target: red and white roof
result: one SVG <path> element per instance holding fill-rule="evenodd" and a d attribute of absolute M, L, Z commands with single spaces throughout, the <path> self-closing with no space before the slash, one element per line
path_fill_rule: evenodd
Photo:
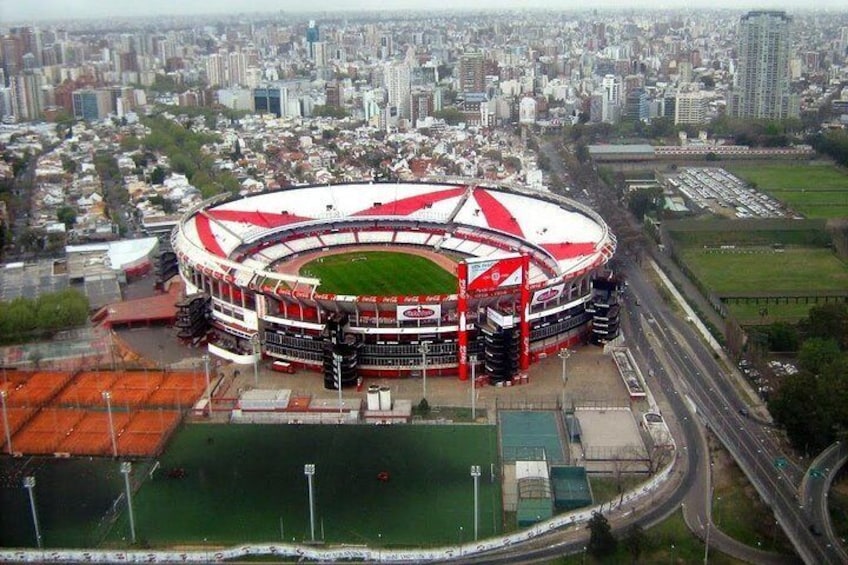
<path fill-rule="evenodd" d="M 185 220 L 182 226 L 183 235 L 193 244 L 218 257 L 227 257 L 241 244 L 255 240 L 271 232 L 277 232 L 303 225 L 324 222 L 373 218 L 423 221 L 459 225 L 493 231 L 523 240 L 544 250 L 558 264 L 561 274 L 577 271 L 596 262 L 601 255 L 609 253 L 615 241 L 599 217 L 564 200 L 563 205 L 535 198 L 531 195 L 466 185 L 431 184 L 378 183 L 303 187 L 250 196 L 201 210 Z"/>

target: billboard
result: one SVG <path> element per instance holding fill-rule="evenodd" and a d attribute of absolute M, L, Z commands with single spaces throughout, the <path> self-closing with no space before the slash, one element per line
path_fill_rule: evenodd
<path fill-rule="evenodd" d="M 531 305 L 547 302 L 558 298 L 563 292 L 565 285 L 563 282 L 537 291 L 532 296 Z"/>
<path fill-rule="evenodd" d="M 398 320 L 405 321 L 430 320 L 440 319 L 441 315 L 441 305 L 437 304 L 435 305 L 398 306 L 396 310 Z"/>
<path fill-rule="evenodd" d="M 496 258 L 469 259 L 465 261 L 467 265 L 467 291 L 472 292 L 486 291 L 521 285 L 522 273 L 522 263 L 523 259 L 520 253 Z"/>

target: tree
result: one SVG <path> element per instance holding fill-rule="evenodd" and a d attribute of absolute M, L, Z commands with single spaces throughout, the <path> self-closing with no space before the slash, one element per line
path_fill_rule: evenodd
<path fill-rule="evenodd" d="M 826 339 L 831 338 L 835 340 L 841 349 L 848 349 L 848 305 L 841 303 L 839 304 L 826 304 L 815 306 L 809 310 L 808 317 L 799 324 L 799 329 L 804 338 L 818 337 Z"/>
<path fill-rule="evenodd" d="M 65 225 L 66 229 L 70 229 L 76 222 L 77 217 L 75 209 L 72 206 L 64 205 L 57 210 L 57 219 Z"/>
<path fill-rule="evenodd" d="M 162 185 L 165 179 L 166 174 L 163 168 L 157 165 L 151 173 L 151 184 L 158 185 Z"/>
<path fill-rule="evenodd" d="M 634 524 L 628 528 L 623 539 L 623 544 L 632 558 L 632 563 L 637 563 L 640 556 L 647 543 L 647 538 L 643 529 L 639 524 Z"/>
<path fill-rule="evenodd" d="M 841 355 L 838 345 L 834 339 L 812 338 L 805 341 L 802 345 L 799 352 L 798 359 L 801 368 L 813 375 L 817 375 L 821 374 L 823 369 L 838 359 Z"/>
<path fill-rule="evenodd" d="M 443 120 L 450 125 L 456 125 L 466 120 L 464 114 L 456 108 L 452 107 L 449 107 L 433 113 L 434 118 Z"/>
<path fill-rule="evenodd" d="M 617 546 L 617 541 L 612 533 L 610 524 L 604 515 L 599 512 L 595 511 L 588 523 L 587 527 L 590 531 L 590 540 L 587 548 L 589 553 L 597 558 L 601 559 L 615 553 Z"/>
<path fill-rule="evenodd" d="M 628 198 L 628 207 L 637 219 L 642 220 L 645 215 L 657 208 L 657 202 L 658 194 L 656 190 L 650 189 L 640 189 L 631 193 Z"/>

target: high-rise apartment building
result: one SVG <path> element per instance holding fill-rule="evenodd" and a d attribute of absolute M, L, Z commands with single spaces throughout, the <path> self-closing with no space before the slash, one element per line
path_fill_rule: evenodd
<path fill-rule="evenodd" d="M 738 32 L 738 58 L 735 84 L 729 103 L 730 116 L 741 118 L 783 119 L 800 115 L 798 97 L 791 94 L 789 68 L 792 19 L 784 11 L 753 11 L 741 17 Z"/>
<path fill-rule="evenodd" d="M 678 93 L 675 98 L 674 119 L 674 124 L 701 124 L 706 122 L 709 99 L 706 93 L 698 91 L 699 92 Z"/>
<path fill-rule="evenodd" d="M 385 85 L 388 95 L 388 105 L 397 107 L 397 113 L 398 117 L 407 118 L 411 118 L 411 71 L 409 66 L 404 63 L 398 63 L 397 62 L 386 65 L 384 73 L 384 79 Z"/>
<path fill-rule="evenodd" d="M 467 53 L 460 58 L 459 65 L 459 90 L 463 93 L 481 93 L 485 91 L 484 59 L 482 53 Z"/>

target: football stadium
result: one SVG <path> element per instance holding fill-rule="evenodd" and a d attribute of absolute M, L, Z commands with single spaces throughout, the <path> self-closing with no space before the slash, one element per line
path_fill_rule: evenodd
<path fill-rule="evenodd" d="M 573 200 L 544 191 L 471 180 L 451 182 L 388 182 L 303 186 L 239 197 L 218 197 L 186 213 L 172 234 L 172 244 L 189 297 L 183 303 L 205 305 L 215 333 L 208 349 L 217 356 L 238 363 L 250 363 L 259 355 L 323 373 L 327 388 L 354 385 L 360 377 L 404 377 L 418 374 L 472 376 L 496 385 L 508 384 L 539 358 L 578 341 L 606 342 L 618 335 L 618 282 L 605 268 L 616 248 L 616 239 L 597 213 Z"/>

